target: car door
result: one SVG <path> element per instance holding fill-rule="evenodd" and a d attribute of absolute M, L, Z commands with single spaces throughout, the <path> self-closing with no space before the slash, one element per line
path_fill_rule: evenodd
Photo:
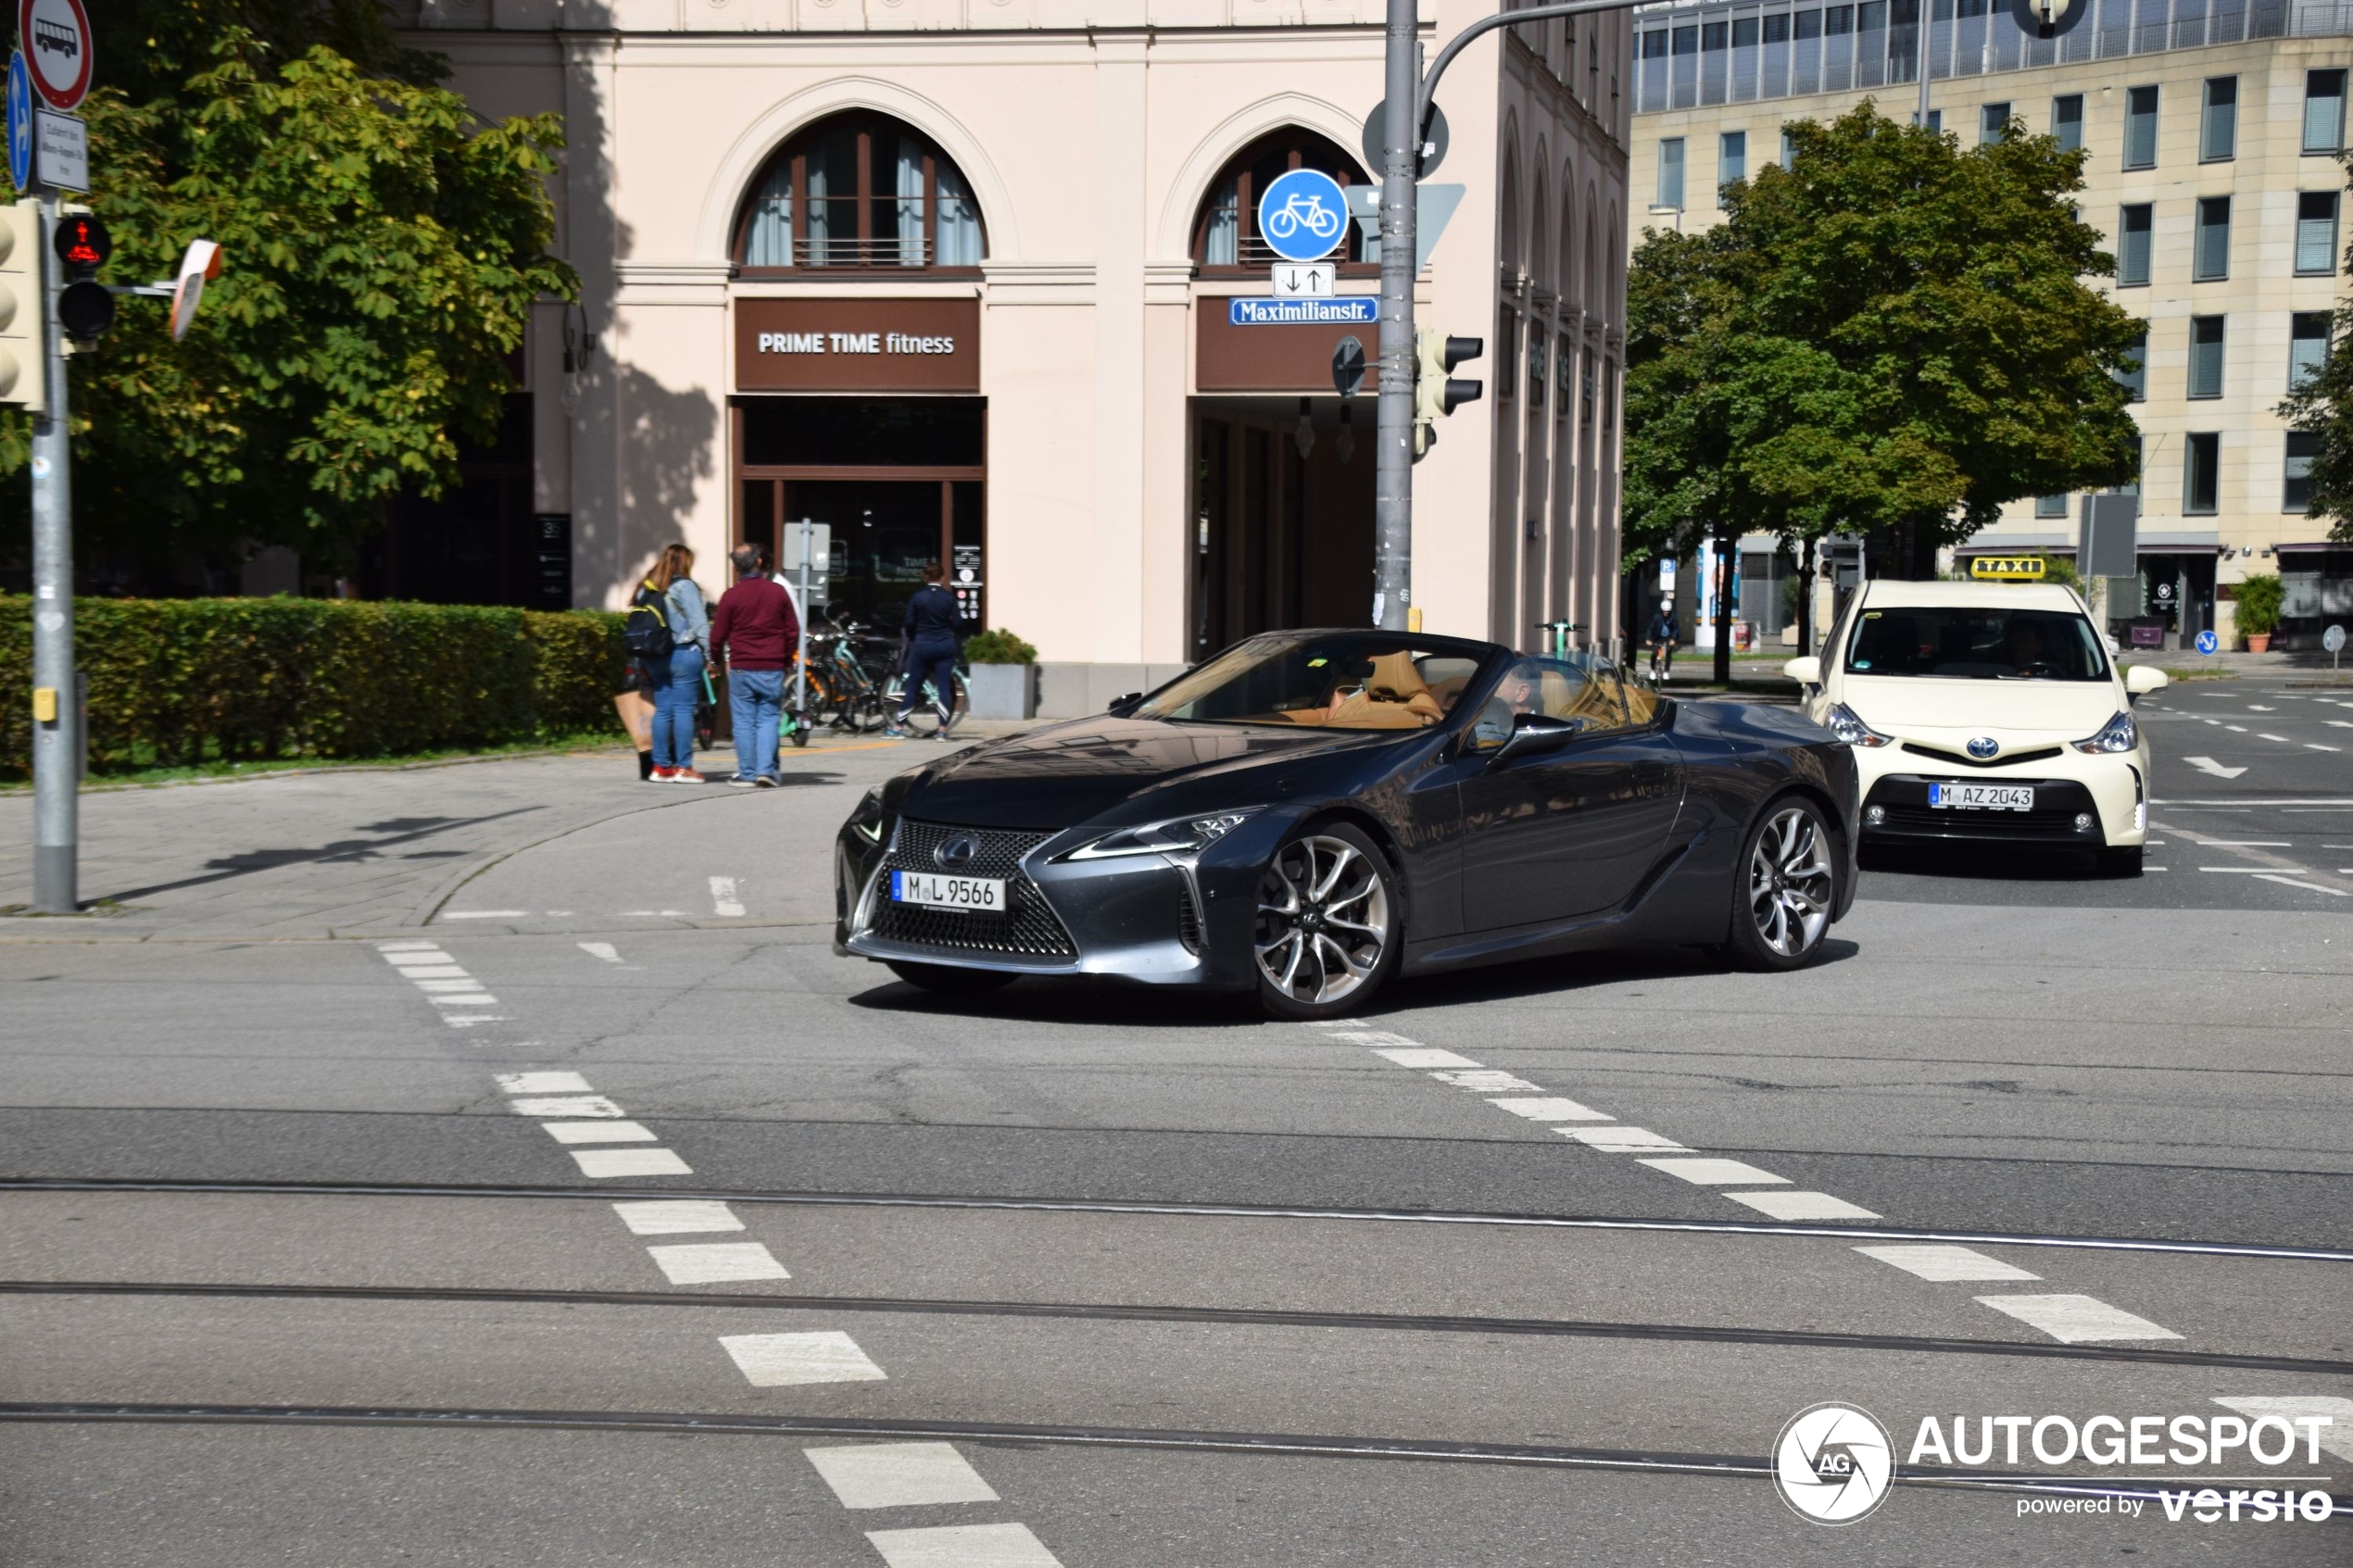
<path fill-rule="evenodd" d="M 1509 671 L 1466 738 L 1458 784 L 1463 806 L 1462 905 L 1466 932 L 1488 931 L 1593 915 L 1621 906 L 1661 853 L 1673 824 L 1682 791 L 1682 764 L 1649 693 L 1631 709 L 1616 669 L 1606 661 L 1526 659 Z M 1547 749 L 1500 758 L 1515 708 L 1580 723 L 1580 733 Z M 1516 678 L 1533 674 L 1533 691 L 1518 703 L 1510 696 Z"/>

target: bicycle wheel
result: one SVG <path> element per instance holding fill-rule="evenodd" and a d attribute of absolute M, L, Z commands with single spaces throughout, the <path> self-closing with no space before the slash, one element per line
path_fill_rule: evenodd
<path fill-rule="evenodd" d="M 915 734 L 928 738 L 950 734 L 970 709 L 970 695 L 963 676 L 960 671 L 952 676 L 950 709 L 943 718 L 934 684 L 927 680 L 924 683 L 917 704 L 908 717 L 907 726 Z M 904 688 L 902 683 L 894 681 L 892 694 L 893 712 Z"/>

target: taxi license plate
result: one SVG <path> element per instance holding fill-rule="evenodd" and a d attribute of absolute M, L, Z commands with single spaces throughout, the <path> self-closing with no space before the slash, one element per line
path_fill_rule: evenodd
<path fill-rule="evenodd" d="M 895 901 L 941 909 L 985 913 L 1003 913 L 1007 910 L 1006 882 L 1001 880 L 899 871 L 892 872 L 891 896 Z"/>
<path fill-rule="evenodd" d="M 2033 809 L 2035 792 L 2032 786 L 2016 786 L 1946 783 L 1929 784 L 1929 803 L 1931 808 L 1946 809 L 2027 811 Z"/>

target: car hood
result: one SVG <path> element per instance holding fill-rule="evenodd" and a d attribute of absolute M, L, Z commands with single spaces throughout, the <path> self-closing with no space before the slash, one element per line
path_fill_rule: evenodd
<path fill-rule="evenodd" d="M 1844 678 L 1839 696 L 1865 723 L 1884 734 L 1939 741 L 1991 733 L 1998 738 L 2063 742 L 2082 738 L 2098 731 L 2125 703 L 2111 682 L 2001 681 L 1902 677 L 1849 677 Z"/>
<path fill-rule="evenodd" d="M 1154 813 L 1147 803 L 1164 799 L 1170 815 L 1221 805 L 1259 804 L 1248 797 L 1302 760 L 1395 741 L 1390 734 L 1165 721 L 1098 716 L 1006 739 L 953 756 L 927 771 L 896 805 L 917 820 L 966 826 L 1049 831 L 1079 825 L 1116 809 L 1125 820 L 1148 821 Z"/>

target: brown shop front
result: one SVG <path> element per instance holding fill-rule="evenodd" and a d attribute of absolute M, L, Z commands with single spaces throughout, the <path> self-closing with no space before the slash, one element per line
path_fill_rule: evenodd
<path fill-rule="evenodd" d="M 979 308 L 976 297 L 748 297 L 735 301 L 730 440 L 736 541 L 775 549 L 786 526 L 806 519 L 830 528 L 832 555 L 824 589 L 812 595 L 835 618 L 892 628 L 928 563 L 943 563 L 973 630 L 986 624 L 986 401 L 979 395 Z"/>

